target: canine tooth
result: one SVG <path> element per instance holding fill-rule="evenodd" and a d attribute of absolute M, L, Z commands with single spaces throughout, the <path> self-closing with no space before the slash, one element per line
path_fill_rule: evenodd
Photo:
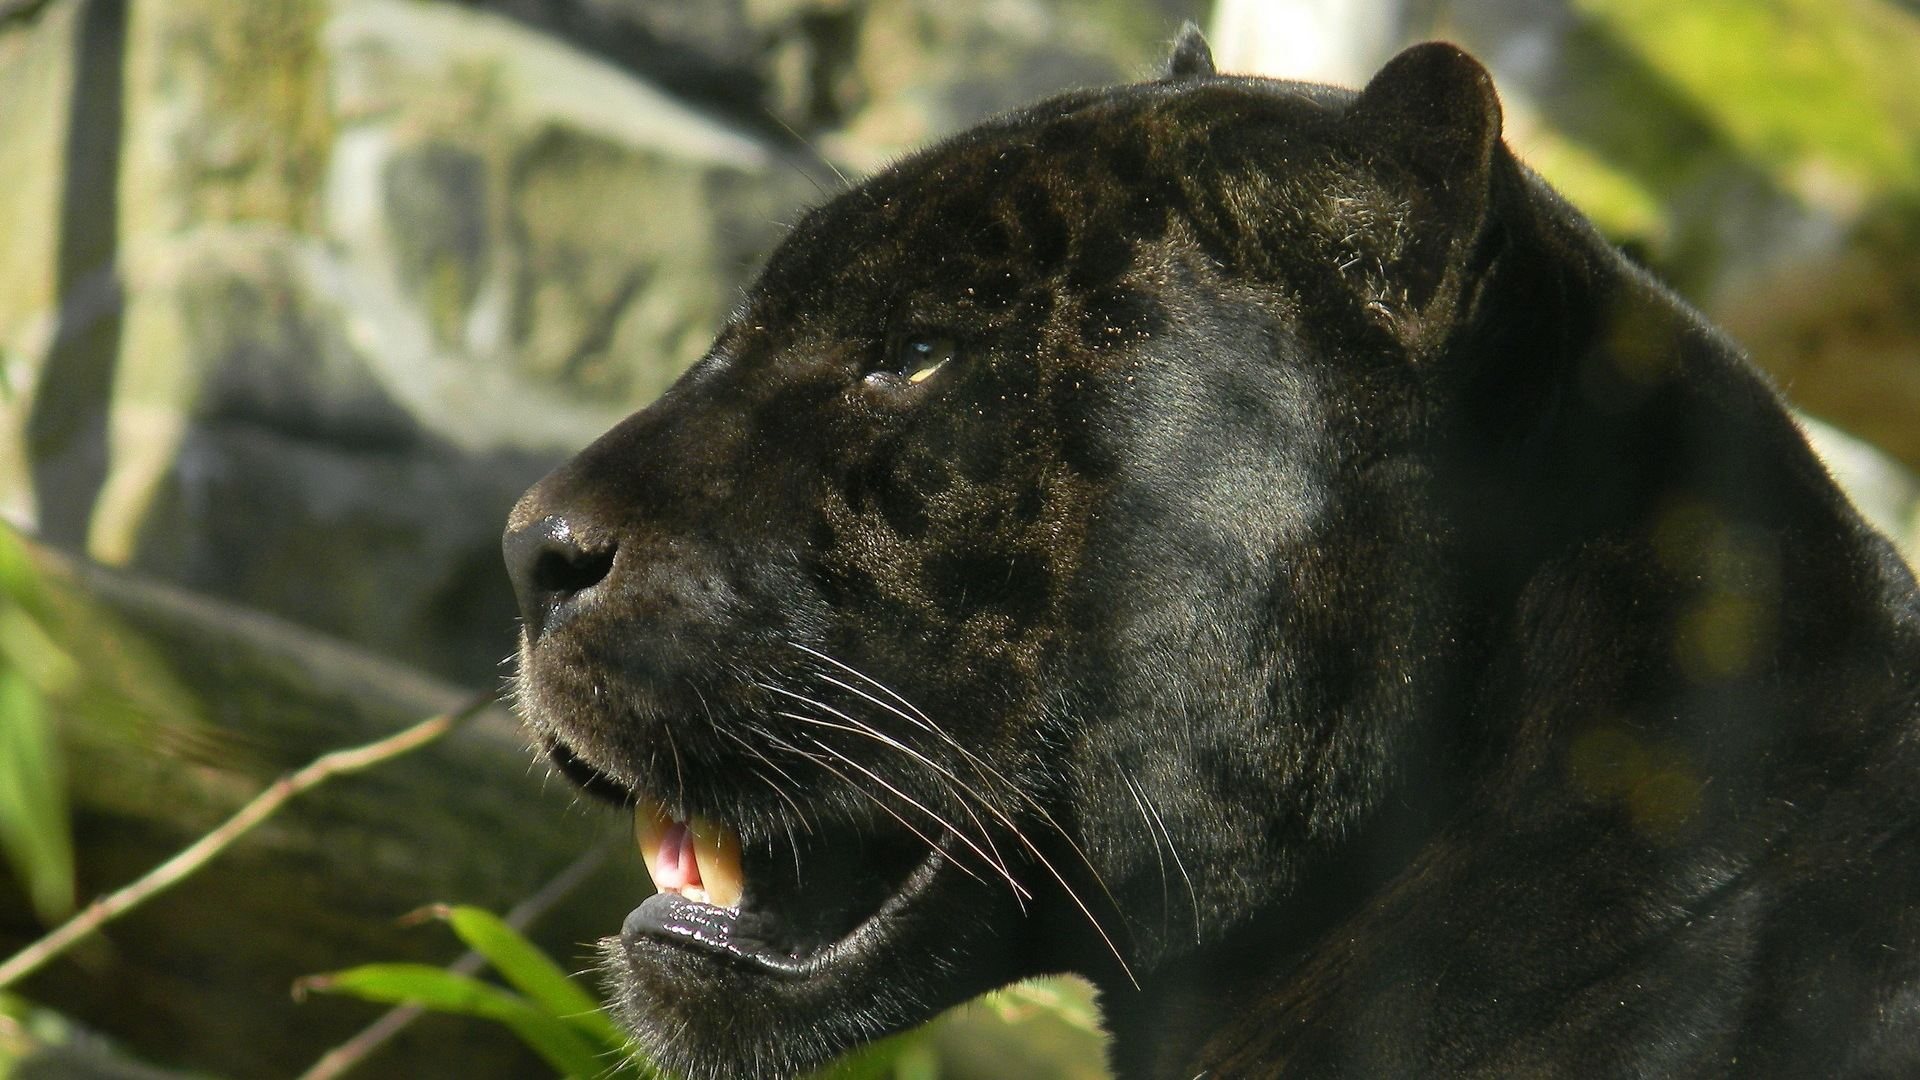
<path fill-rule="evenodd" d="M 660 875 L 656 866 L 664 833 L 672 823 L 660 805 L 642 797 L 636 804 L 634 810 L 634 834 L 636 844 L 641 854 L 646 871 L 657 892 L 665 890 L 659 885 Z"/>
<path fill-rule="evenodd" d="M 740 844 L 737 834 L 725 826 L 695 817 L 690 823 L 694 844 L 694 853 L 702 885 L 707 895 L 705 902 L 721 907 L 738 908 L 744 891 Z"/>

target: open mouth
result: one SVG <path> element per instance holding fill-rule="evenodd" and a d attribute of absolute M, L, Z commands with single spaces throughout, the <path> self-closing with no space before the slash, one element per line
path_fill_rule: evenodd
<path fill-rule="evenodd" d="M 564 773 L 589 792 L 631 807 L 635 842 L 655 891 L 624 919 L 619 939 L 629 956 L 651 944 L 695 950 L 777 973 L 801 974 L 893 904 L 905 900 L 937 869 L 944 857 L 920 835 L 906 831 L 892 832 L 865 825 L 796 821 L 775 840 L 752 835 L 745 843 L 736 828 L 710 814 L 679 817 L 657 799 L 631 790 L 581 761 L 556 742 L 549 751 Z"/>
<path fill-rule="evenodd" d="M 641 797 L 634 809 L 634 835 L 650 878 L 659 894 L 673 894 L 692 902 L 738 910 L 744 893 L 740 842 L 736 833 L 726 826 L 697 818 L 690 821 L 675 821 L 659 803 Z"/>

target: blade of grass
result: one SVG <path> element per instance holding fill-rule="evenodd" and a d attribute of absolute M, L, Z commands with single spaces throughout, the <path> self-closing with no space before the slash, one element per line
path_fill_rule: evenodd
<path fill-rule="evenodd" d="M 427 1011 L 422 1006 L 403 1005 L 393 1008 L 346 1041 L 330 1049 L 301 1074 L 298 1080 L 335 1080 L 360 1067 L 384 1045 Z M 575 890 L 606 858 L 607 848 L 596 848 L 586 852 L 534 893 L 517 903 L 504 917 L 504 924 L 518 931 L 534 923 Z M 487 961 L 479 952 L 470 949 L 445 969 L 460 974 L 477 974 Z"/>
<path fill-rule="evenodd" d="M 598 1001 L 537 947 L 499 917 L 481 908 L 464 905 L 434 907 L 433 914 L 446 920 L 467 946 L 483 956 L 512 987 L 557 1017 L 576 1025 L 610 1050 L 624 1050 L 627 1041 L 600 1008 Z"/>
<path fill-rule="evenodd" d="M 547 1062 L 566 1076 L 592 1080 L 612 1071 L 603 1049 L 595 1046 L 569 1024 L 516 994 L 478 979 L 430 965 L 407 963 L 380 963 L 302 979 L 296 986 L 296 994 L 307 991 L 342 994 L 380 1003 L 422 1006 L 434 1011 L 485 1018 L 505 1025 Z"/>
<path fill-rule="evenodd" d="M 19 672 L 0 666 L 0 849 L 25 887 L 34 912 L 49 925 L 71 914 L 74 902 L 74 854 L 67 816 L 63 765 L 59 747 L 53 737 L 46 698 Z"/>

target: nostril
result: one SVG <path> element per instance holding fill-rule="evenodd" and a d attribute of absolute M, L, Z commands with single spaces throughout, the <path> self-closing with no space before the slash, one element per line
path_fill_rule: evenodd
<path fill-rule="evenodd" d="M 616 552 L 614 543 L 586 543 L 563 516 L 549 515 L 523 526 L 509 529 L 503 538 L 503 553 L 521 612 L 530 636 L 537 637 L 567 602 L 603 581 L 612 570 Z"/>
<path fill-rule="evenodd" d="M 540 592 L 569 595 L 589 589 L 603 579 L 612 568 L 614 557 L 613 549 L 586 551 L 575 549 L 558 549 L 549 547 L 538 554 L 532 571 L 534 588 Z"/>

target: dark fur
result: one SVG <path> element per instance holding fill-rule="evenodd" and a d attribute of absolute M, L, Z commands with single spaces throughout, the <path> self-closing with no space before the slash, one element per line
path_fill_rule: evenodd
<path fill-rule="evenodd" d="M 526 615 L 519 703 L 565 768 L 617 797 L 634 790 L 734 823 L 746 839 L 751 887 L 738 939 L 802 956 L 779 971 L 636 931 L 608 946 L 623 1013 L 647 1049 L 690 1077 L 783 1076 L 1013 978 L 1071 969 L 1100 986 L 1120 1076 L 1906 1076 L 1920 1071 L 1920 611 L 1912 577 L 1833 486 L 1769 387 L 1712 327 L 1622 258 L 1508 153 L 1486 72 L 1447 45 L 1409 49 L 1361 92 L 1214 75 L 1203 41 L 1188 36 L 1161 82 L 1060 97 L 974 129 L 877 176 L 803 219 L 705 358 L 658 402 L 619 426 L 526 495 L 507 541 Z M 923 384 L 904 379 L 915 341 L 956 354 Z M 877 684 L 924 711 L 951 739 L 912 721 Z"/>

